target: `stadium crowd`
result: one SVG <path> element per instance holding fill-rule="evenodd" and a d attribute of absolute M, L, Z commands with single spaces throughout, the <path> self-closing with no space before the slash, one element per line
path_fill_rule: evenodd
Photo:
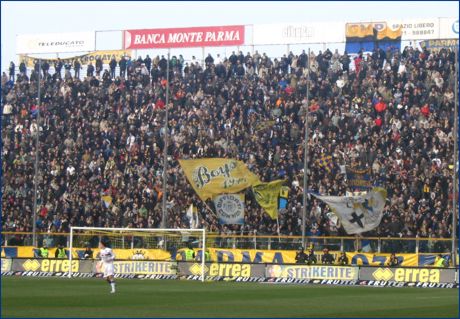
<path fill-rule="evenodd" d="M 387 188 L 388 198 L 381 225 L 373 231 L 363 234 L 373 236 L 450 238 L 452 231 L 452 173 L 453 165 L 454 53 L 445 49 L 433 53 L 407 47 L 401 52 L 389 49 L 353 56 L 332 51 L 292 54 L 273 59 L 264 54 L 234 53 L 227 58 L 207 56 L 203 63 L 193 60 L 188 63 L 181 56 L 170 60 L 170 87 L 167 209 L 169 228 L 188 228 L 190 222 L 184 214 L 192 201 L 199 209 L 199 224 L 214 232 L 245 234 L 278 234 L 277 225 L 256 202 L 250 190 L 246 191 L 245 225 L 220 225 L 212 211 L 212 202 L 207 207 L 200 201 L 186 180 L 177 160 L 181 158 L 225 157 L 243 160 L 264 182 L 286 177 L 290 188 L 288 206 L 280 214 L 280 234 L 299 236 L 302 210 L 303 178 L 303 142 L 307 106 L 309 111 L 308 189 L 331 195 L 344 195 L 347 190 L 345 167 L 371 168 L 373 183 Z M 162 161 L 163 157 L 167 59 L 158 56 L 154 58 L 112 61 L 107 70 L 98 62 L 79 75 L 81 65 L 64 65 L 58 61 L 54 69 L 47 63 L 28 71 L 22 64 L 16 75 L 14 63 L 2 77 L 3 196 L 2 227 L 3 231 L 31 231 L 34 186 L 35 136 L 40 130 L 39 197 L 37 226 L 39 231 L 68 232 L 69 225 L 108 227 L 160 227 L 162 212 Z M 308 203 L 307 235 L 346 235 L 327 206 L 312 197 Z M 331 169 L 319 165 L 318 160 L 327 155 L 332 155 Z M 41 107 L 37 105 L 37 79 L 41 80 Z M 112 205 L 105 205 L 101 196 L 112 196 Z M 310 79 L 308 106 L 306 97 L 308 75 Z M 37 126 L 37 115 L 40 108 L 41 125 Z"/>

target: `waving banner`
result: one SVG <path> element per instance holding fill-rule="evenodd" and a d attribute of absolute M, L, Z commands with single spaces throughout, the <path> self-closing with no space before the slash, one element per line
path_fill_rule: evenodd
<path fill-rule="evenodd" d="M 244 194 L 226 194 L 224 195 L 219 195 L 214 197 L 213 200 L 215 205 L 216 211 L 220 224 L 244 224 Z"/>
<path fill-rule="evenodd" d="M 187 218 L 189 219 L 190 225 L 190 229 L 194 229 L 198 228 L 199 223 L 198 212 L 197 207 L 196 207 L 192 204 L 191 204 L 188 209 L 186 213 Z"/>
<path fill-rule="evenodd" d="M 78 60 L 82 65 L 87 65 L 91 63 L 95 64 L 96 59 L 101 59 L 104 65 L 108 65 L 112 59 L 115 59 L 118 63 L 122 57 L 132 57 L 132 50 L 106 50 L 102 51 L 95 51 L 87 54 L 70 57 L 60 58 L 61 62 L 64 64 L 68 63 L 72 65 Z M 28 68 L 33 68 L 38 61 L 38 58 L 36 57 L 21 54 L 19 57 L 20 62 L 24 62 Z M 42 63 L 45 61 L 52 65 L 59 60 L 56 58 L 49 58 L 43 59 L 42 57 Z"/>
<path fill-rule="evenodd" d="M 272 219 L 276 219 L 278 216 L 278 199 L 282 185 L 286 180 L 277 180 L 267 183 L 261 183 L 258 185 L 253 186 L 253 191 L 256 199 L 259 204 L 267 213 Z"/>
<path fill-rule="evenodd" d="M 384 21 L 380 22 L 365 22 L 347 23 L 345 32 L 346 36 L 346 51 L 349 53 L 356 53 L 362 50 L 367 51 L 371 51 L 378 47 L 384 50 L 388 48 L 394 48 L 399 49 L 401 45 L 401 39 L 403 32 L 403 27 L 399 24 L 390 24 Z"/>
<path fill-rule="evenodd" d="M 313 195 L 327 204 L 328 204 L 341 221 L 344 228 L 348 234 L 357 234 L 372 230 L 380 224 L 387 194 L 386 190 L 378 187 L 372 189 L 369 193 L 359 196 L 321 196 L 314 194 Z"/>
<path fill-rule="evenodd" d="M 346 171 L 348 184 L 349 188 L 353 191 L 357 190 L 361 191 L 365 191 L 371 188 L 372 186 L 371 178 L 370 177 L 371 173 L 371 169 L 370 168 L 366 169 L 359 169 L 350 167 L 346 167 Z"/>
<path fill-rule="evenodd" d="M 178 160 L 185 174 L 187 179 L 200 198 L 204 201 L 216 195 L 228 193 L 236 193 L 253 185 L 260 183 L 259 178 L 249 170 L 243 162 L 231 159 L 219 158 L 202 158 L 204 159 L 182 160 Z"/>
<path fill-rule="evenodd" d="M 322 155 L 321 158 L 317 159 L 316 161 L 317 165 L 323 168 L 329 173 L 333 170 L 334 167 L 333 160 L 332 156 L 328 155 Z"/>

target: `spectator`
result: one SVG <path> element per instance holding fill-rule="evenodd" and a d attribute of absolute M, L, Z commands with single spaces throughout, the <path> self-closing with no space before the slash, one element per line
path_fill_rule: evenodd
<path fill-rule="evenodd" d="M 191 225 L 182 215 L 193 201 L 199 209 L 199 226 L 214 232 L 277 235 L 277 224 L 267 217 L 248 189 L 246 196 L 247 213 L 244 225 L 221 225 L 198 198 L 186 180 L 177 162 L 179 158 L 226 157 L 242 160 L 265 182 L 284 176 L 290 188 L 287 207 L 280 222 L 280 234 L 300 236 L 302 207 L 303 149 L 305 110 L 309 109 L 310 146 L 309 151 L 308 189 L 321 193 L 340 196 L 350 189 L 338 166 L 353 165 L 372 168 L 372 183 L 387 188 L 388 197 L 381 225 L 363 236 L 379 236 L 452 238 L 452 192 L 453 114 L 454 64 L 451 58 L 443 58 L 444 52 L 423 52 L 408 48 L 401 53 L 405 56 L 405 73 L 400 75 L 392 60 L 397 53 L 378 51 L 375 65 L 375 54 L 358 65 L 362 72 L 345 72 L 345 64 L 336 65 L 337 54 L 326 51 L 318 55 L 302 52 L 297 59 L 294 53 L 282 58 L 288 69 L 264 53 L 251 55 L 234 54 L 217 65 L 217 58 L 208 66 L 186 64 L 180 54 L 175 65 L 171 62 L 168 164 L 168 227 L 185 229 Z M 126 78 L 126 59 L 120 59 L 120 77 L 94 78 L 94 67 L 90 64 L 85 78 L 80 79 L 74 62 L 75 76 L 61 81 L 46 73 L 42 78 L 41 124 L 36 123 L 36 88 L 40 70 L 37 63 L 30 78 L 22 77 L 13 83 L 6 73 L 2 78 L 2 96 L 7 113 L 2 120 L 4 184 L 3 189 L 2 227 L 7 231 L 32 231 L 32 211 L 35 133 L 41 131 L 39 168 L 41 174 L 40 201 L 42 205 L 37 226 L 40 231 L 68 230 L 69 225 L 111 227 L 158 227 L 161 223 L 163 128 L 166 93 L 166 65 L 162 59 L 155 57 L 149 74 L 137 60 L 131 62 L 131 74 Z M 307 235 L 346 235 L 325 204 L 307 201 Z M 315 164 L 322 155 L 332 155 L 331 168 L 327 170 Z M 311 61 L 309 103 L 305 100 L 307 85 L 306 61 Z M 427 245 L 421 241 L 420 252 L 444 248 L 440 246 Z M 112 206 L 106 207 L 101 199 L 102 194 L 112 196 Z M 379 113 L 375 107 L 379 102 L 386 106 Z M 451 50 L 445 50 L 445 56 L 451 57 Z M 426 104 L 429 114 L 421 110 Z M 393 247 L 387 246 L 385 251 L 393 251 Z M 346 59 L 346 52 L 338 59 Z"/>
<path fill-rule="evenodd" d="M 55 72 L 58 76 L 59 78 L 61 77 L 61 73 L 63 65 L 63 64 L 60 58 L 58 58 L 55 62 L 54 64 Z"/>
<path fill-rule="evenodd" d="M 210 53 L 208 53 L 208 55 L 205 59 L 205 63 L 207 67 L 210 67 L 214 62 L 214 58 L 212 57 Z"/>
<path fill-rule="evenodd" d="M 13 82 L 15 82 L 15 66 L 14 62 L 11 61 L 10 63 L 9 70 L 9 80 Z"/>
<path fill-rule="evenodd" d="M 309 251 L 307 262 L 308 265 L 313 265 L 317 264 L 317 258 L 315 254 L 314 255 L 314 251 L 315 250 L 311 249 Z"/>
<path fill-rule="evenodd" d="M 89 245 L 87 245 L 84 252 L 83 253 L 83 259 L 93 259 L 93 251 Z"/>
<path fill-rule="evenodd" d="M 327 264 L 331 265 L 334 264 L 334 256 L 331 254 L 330 254 L 328 249 L 326 248 L 324 249 L 323 250 L 323 255 L 321 257 L 321 263 L 323 264 Z"/>
<path fill-rule="evenodd" d="M 43 248 L 42 246 L 39 250 L 41 259 L 42 258 L 48 258 L 49 256 L 49 251 L 46 245 L 44 243 Z"/>
<path fill-rule="evenodd" d="M 375 106 L 375 110 L 379 115 L 384 112 L 387 108 L 387 105 L 383 102 L 383 98 L 380 96 L 378 100 L 378 101 Z"/>
<path fill-rule="evenodd" d="M 57 248 L 56 249 L 55 254 L 55 258 L 57 258 L 62 259 L 67 258 L 67 252 L 62 244 L 59 244 Z"/>
<path fill-rule="evenodd" d="M 395 253 L 392 253 L 389 260 L 388 259 L 387 266 L 391 267 L 395 267 L 399 266 L 400 262 L 398 258 L 396 257 Z"/>
<path fill-rule="evenodd" d="M 93 67 L 92 62 L 90 62 L 90 63 L 87 67 L 87 77 L 93 77 L 94 73 L 94 65 Z"/>
<path fill-rule="evenodd" d="M 101 71 L 102 73 L 103 67 L 103 62 L 101 58 L 99 56 L 96 60 L 95 64 L 96 76 L 98 76 L 99 78 Z"/>
<path fill-rule="evenodd" d="M 339 258 L 337 263 L 339 264 L 337 265 L 348 265 L 349 263 L 348 257 L 347 257 L 345 252 L 341 252 L 341 254 Z"/>
<path fill-rule="evenodd" d="M 305 255 L 304 249 L 301 247 L 300 246 L 297 252 L 295 257 L 296 263 L 303 264 L 305 264 L 308 259 L 308 257 L 306 253 Z"/>
<path fill-rule="evenodd" d="M 445 268 L 449 267 L 449 259 L 442 256 L 442 254 L 438 254 L 435 261 L 435 267 L 441 267 Z"/>
<path fill-rule="evenodd" d="M 27 68 L 25 62 L 22 61 L 20 64 L 19 69 L 20 73 L 25 76 L 27 75 Z"/>
<path fill-rule="evenodd" d="M 77 79 L 81 78 L 80 77 L 80 73 L 81 65 L 79 60 L 77 58 L 74 63 L 75 77 Z"/>
<path fill-rule="evenodd" d="M 145 65 L 148 71 L 149 74 L 151 71 L 152 60 L 151 59 L 149 56 L 150 55 L 147 55 L 143 62 L 144 62 Z"/>
<path fill-rule="evenodd" d="M 42 64 L 41 65 L 44 79 L 45 77 L 46 79 L 49 74 L 49 70 L 50 66 L 47 60 L 43 60 Z"/>
<path fill-rule="evenodd" d="M 120 71 L 120 77 L 122 77 L 124 79 L 126 75 L 127 63 L 127 62 L 124 56 L 122 56 L 122 57 L 118 63 L 119 63 Z"/>
<path fill-rule="evenodd" d="M 117 64 L 116 60 L 114 59 L 116 58 L 112 58 L 109 64 L 110 70 L 110 76 L 113 80 L 115 77 L 115 72 Z"/>

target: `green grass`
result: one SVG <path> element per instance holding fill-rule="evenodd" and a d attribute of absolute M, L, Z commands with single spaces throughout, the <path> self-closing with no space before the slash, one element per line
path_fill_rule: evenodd
<path fill-rule="evenodd" d="M 291 285 L 276 285 L 252 283 L 179 281 L 171 280 L 117 280 L 117 294 L 109 294 L 110 286 L 100 279 L 29 278 L 25 277 L 2 277 L 2 317 L 458 317 L 458 290 L 454 289 L 386 288 Z"/>

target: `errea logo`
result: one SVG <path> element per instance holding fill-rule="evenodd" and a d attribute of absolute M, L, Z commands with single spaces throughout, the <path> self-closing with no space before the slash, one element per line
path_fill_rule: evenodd
<path fill-rule="evenodd" d="M 195 275 L 202 275 L 202 265 L 200 264 L 194 263 L 189 269 L 192 274 Z M 205 274 L 208 273 L 209 270 L 207 266 L 205 264 L 204 269 Z"/>
<path fill-rule="evenodd" d="M 29 259 L 24 262 L 23 267 L 25 271 L 35 271 L 39 269 L 40 267 L 40 262 L 34 259 L 32 260 Z"/>
<path fill-rule="evenodd" d="M 373 277 L 377 280 L 389 281 L 393 276 L 393 272 L 389 269 L 387 268 L 379 268 L 373 273 Z"/>

